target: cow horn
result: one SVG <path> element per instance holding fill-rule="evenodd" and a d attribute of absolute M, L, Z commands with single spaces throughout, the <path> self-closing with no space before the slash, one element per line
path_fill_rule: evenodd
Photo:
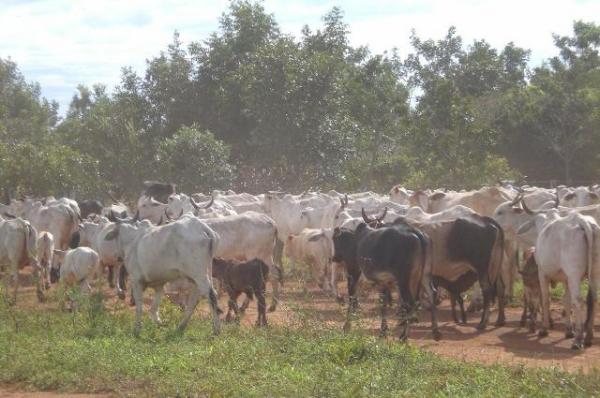
<path fill-rule="evenodd" d="M 388 209 L 389 208 L 385 207 L 383 212 L 381 216 L 376 218 L 376 221 L 379 223 L 381 223 L 387 214 Z"/>
<path fill-rule="evenodd" d="M 523 208 L 526 213 L 530 215 L 534 215 L 538 213 L 536 212 L 535 212 L 528 208 L 526 204 L 524 199 L 522 199 L 521 202 Z"/>
<path fill-rule="evenodd" d="M 516 196 L 515 198 L 510 204 L 511 207 L 517 205 L 522 198 L 523 198 L 523 195 L 520 191 Z"/>
<path fill-rule="evenodd" d="M 164 203 L 157 200 L 153 197 L 150 197 L 150 201 L 153 203 L 157 203 L 161 205 L 167 205 L 167 203 Z"/>
<path fill-rule="evenodd" d="M 190 201 L 193 207 L 197 210 L 203 209 L 207 209 L 211 207 L 214 202 L 214 196 L 211 195 L 211 198 L 208 204 L 201 206 L 196 203 L 192 197 L 189 198 Z"/>
<path fill-rule="evenodd" d="M 364 209 L 365 208 L 361 208 L 361 211 L 363 219 L 367 224 L 369 224 L 377 220 L 369 218 L 366 213 Z"/>
<path fill-rule="evenodd" d="M 560 203 L 558 192 L 558 189 L 555 190 L 555 195 L 554 208 L 558 208 Z"/>
<path fill-rule="evenodd" d="M 139 208 L 138 211 L 137 209 L 134 217 L 132 221 L 139 221 L 140 217 L 139 216 Z"/>

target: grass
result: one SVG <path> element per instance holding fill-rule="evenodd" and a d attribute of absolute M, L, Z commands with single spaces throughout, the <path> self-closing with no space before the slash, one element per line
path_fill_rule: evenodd
<path fill-rule="evenodd" d="M 194 317 L 184 335 L 173 332 L 181 313 L 175 306 L 165 303 L 161 313 L 166 326 L 156 327 L 146 317 L 140 339 L 132 336 L 133 316 L 130 310 L 107 311 L 95 297 L 88 299 L 79 297 L 77 310 L 72 313 L 14 308 L 0 303 L 0 383 L 18 384 L 23 388 L 77 392 L 107 392 L 122 396 L 236 396 L 253 397 L 276 396 L 294 397 L 427 396 L 592 396 L 600 390 L 600 373 L 570 374 L 552 369 L 533 370 L 522 367 L 486 366 L 445 359 L 393 340 L 383 340 L 357 333 L 346 334 L 308 323 L 291 327 L 276 326 L 262 329 L 240 327 L 234 324 L 224 325 L 221 335 L 212 336 L 209 319 Z"/>

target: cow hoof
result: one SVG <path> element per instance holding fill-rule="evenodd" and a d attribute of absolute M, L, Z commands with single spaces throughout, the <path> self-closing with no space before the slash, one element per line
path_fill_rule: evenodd
<path fill-rule="evenodd" d="M 526 325 L 526 321 L 525 319 L 521 319 L 519 325 L 521 327 L 525 327 Z"/>
<path fill-rule="evenodd" d="M 545 329 L 540 329 L 538 332 L 538 337 L 542 337 L 541 338 L 549 336 L 548 335 L 548 331 Z"/>
<path fill-rule="evenodd" d="M 118 290 L 117 295 L 120 300 L 124 300 L 126 299 L 126 295 L 124 291 L 119 291 Z"/>
<path fill-rule="evenodd" d="M 479 323 L 476 327 L 477 330 L 482 331 L 486 329 L 486 325 L 483 323 Z"/>
<path fill-rule="evenodd" d="M 344 296 L 340 295 L 337 295 L 336 298 L 336 302 L 341 305 L 344 305 L 345 303 L 345 301 Z"/>
<path fill-rule="evenodd" d="M 270 307 L 269 305 L 268 312 L 274 312 L 276 310 L 277 306 L 276 304 L 272 304 Z"/>
<path fill-rule="evenodd" d="M 382 338 L 383 338 L 387 337 L 388 333 L 388 329 L 387 328 L 385 329 L 381 329 L 379 333 L 379 337 Z"/>
<path fill-rule="evenodd" d="M 351 324 L 348 322 L 346 322 L 343 327 L 343 331 L 345 332 L 349 332 L 351 329 Z"/>
<path fill-rule="evenodd" d="M 498 319 L 495 324 L 496 327 L 500 327 L 505 326 L 506 323 L 504 319 Z"/>
<path fill-rule="evenodd" d="M 572 350 L 574 350 L 578 351 L 583 349 L 583 346 L 581 342 L 574 342 L 571 347 Z"/>
<path fill-rule="evenodd" d="M 440 341 L 442 337 L 442 335 L 440 331 L 436 329 L 437 330 L 433 330 L 433 339 L 436 341 Z"/>
<path fill-rule="evenodd" d="M 573 331 L 569 330 L 568 329 L 565 333 L 565 338 L 568 339 L 573 338 L 574 336 L 574 335 Z"/>

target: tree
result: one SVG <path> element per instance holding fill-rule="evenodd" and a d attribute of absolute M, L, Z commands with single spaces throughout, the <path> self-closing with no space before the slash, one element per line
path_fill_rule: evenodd
<path fill-rule="evenodd" d="M 196 126 L 180 128 L 173 137 L 168 138 L 161 142 L 158 152 L 158 163 L 160 167 L 161 175 L 164 180 L 176 183 L 182 192 L 204 192 L 229 186 L 232 182 L 234 169 L 228 162 L 230 150 L 224 143 L 216 139 L 212 133 L 199 130 Z"/>

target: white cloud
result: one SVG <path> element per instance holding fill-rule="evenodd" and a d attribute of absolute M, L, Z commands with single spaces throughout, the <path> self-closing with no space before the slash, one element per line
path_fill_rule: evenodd
<path fill-rule="evenodd" d="M 144 69 L 145 61 L 166 48 L 175 30 L 179 30 L 183 41 L 202 40 L 217 28 L 219 16 L 229 5 L 227 0 L 209 1 L 179 0 L 163 1 L 133 0 L 124 2 L 116 0 L 73 2 L 68 0 L 9 1 L 3 0 L 0 16 L 0 57 L 10 57 L 17 62 L 27 79 L 38 81 L 41 85 L 44 95 L 59 101 L 64 112 L 77 84 L 106 83 L 109 88 L 118 83 L 121 66 L 132 66 L 141 73 Z M 551 33 L 570 34 L 573 19 L 596 20 L 600 14 L 600 1 L 486 0 L 428 0 L 375 0 L 367 2 L 363 0 L 347 0 L 342 3 L 329 1 L 307 0 L 265 0 L 264 5 L 268 12 L 274 13 L 284 32 L 298 35 L 304 23 L 314 27 L 320 24 L 321 17 L 337 3 L 344 10 L 346 22 L 350 25 L 352 44 L 368 45 L 375 53 L 397 47 L 403 56 L 409 52 L 409 33 L 413 27 L 421 38 L 442 38 L 450 25 L 455 25 L 467 44 L 477 38 L 484 38 L 497 48 L 511 41 L 532 51 L 532 63 L 537 64 L 543 59 L 555 54 Z"/>

